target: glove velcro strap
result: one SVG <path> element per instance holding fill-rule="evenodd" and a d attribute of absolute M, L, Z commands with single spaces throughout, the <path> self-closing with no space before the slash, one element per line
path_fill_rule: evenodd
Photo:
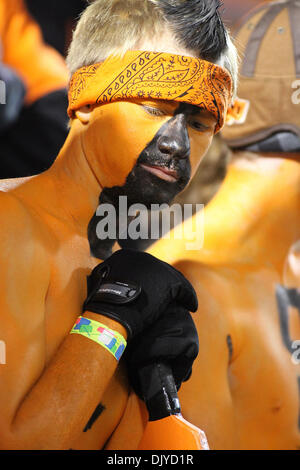
<path fill-rule="evenodd" d="M 92 340 L 100 345 L 108 351 L 119 361 L 127 345 L 125 338 L 119 333 L 109 328 L 103 324 L 99 322 L 80 316 L 77 320 L 70 333 L 71 334 L 79 334 L 88 338 Z"/>
<path fill-rule="evenodd" d="M 114 305 L 122 305 L 130 303 L 134 301 L 139 296 L 141 292 L 141 288 L 138 284 L 131 282 L 124 282 L 105 280 L 101 279 L 101 284 L 92 290 L 86 301 L 84 305 L 84 309 L 87 310 L 88 309 L 87 305 L 92 302 L 103 302 L 108 303 Z"/>
<path fill-rule="evenodd" d="M 126 308 L 128 304 L 133 303 L 140 295 L 142 291 L 141 286 L 133 282 L 123 282 L 107 280 L 103 281 L 103 278 L 100 283 L 101 284 L 93 288 L 91 286 L 91 291 L 86 300 L 83 306 L 83 312 L 88 311 L 109 317 L 121 324 L 126 328 L 129 338 L 133 335 L 132 328 L 126 318 L 131 316 L 131 321 L 134 322 L 133 317 L 133 313 L 131 309 Z M 119 315 L 121 311 L 123 314 Z"/>

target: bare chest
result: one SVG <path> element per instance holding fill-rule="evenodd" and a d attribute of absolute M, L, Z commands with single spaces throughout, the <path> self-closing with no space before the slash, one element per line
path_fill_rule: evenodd
<path fill-rule="evenodd" d="M 297 347 L 300 336 L 300 314 L 296 309 L 287 308 L 285 312 L 280 312 L 275 297 L 275 285 L 274 290 L 264 302 L 257 303 L 255 312 L 246 311 L 241 322 L 241 333 L 244 337 L 243 346 L 236 360 L 230 364 L 228 373 L 230 388 L 236 412 L 239 437 L 242 448 L 285 449 L 295 449 L 300 447 L 300 376 L 299 345 L 297 355 Z"/>
<path fill-rule="evenodd" d="M 278 278 L 272 273 L 257 271 L 241 272 L 233 269 L 210 273 L 199 282 L 198 296 L 200 308 L 195 318 L 199 336 L 200 351 L 195 363 L 191 379 L 182 389 L 181 394 L 182 402 L 186 418 L 207 432 L 213 448 L 270 449 L 295 449 L 300 447 L 300 318 L 298 310 L 289 308 L 284 312 L 280 312 L 278 308 L 275 293 Z"/>

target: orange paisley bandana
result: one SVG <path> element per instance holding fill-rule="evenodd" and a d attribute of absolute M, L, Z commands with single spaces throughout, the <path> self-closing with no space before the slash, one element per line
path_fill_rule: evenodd
<path fill-rule="evenodd" d="M 123 57 L 109 56 L 104 62 L 80 68 L 72 77 L 69 90 L 69 104 L 68 113 L 70 117 L 74 117 L 74 111 L 85 105 L 107 104 L 115 101 L 137 99 L 158 99 L 189 103 L 197 106 L 211 113 L 217 120 L 216 133 L 223 127 L 228 108 L 232 97 L 232 82 L 230 74 L 223 68 L 207 61 L 195 58 L 164 53 L 133 51 L 129 51 Z"/>

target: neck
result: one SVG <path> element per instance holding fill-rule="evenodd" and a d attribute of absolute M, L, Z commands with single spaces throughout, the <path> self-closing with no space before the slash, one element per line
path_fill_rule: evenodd
<path fill-rule="evenodd" d="M 87 227 L 90 220 L 95 212 L 99 202 L 99 198 L 102 188 L 93 170 L 85 156 L 81 141 L 79 126 L 74 123 L 68 137 L 56 160 L 50 169 L 37 177 L 32 178 L 29 184 L 19 187 L 22 194 L 29 202 L 33 201 L 34 206 L 39 208 L 56 218 L 64 221 L 69 225 L 73 225 L 78 232 L 87 233 Z"/>
<path fill-rule="evenodd" d="M 238 262 L 246 262 L 258 264 L 271 263 L 278 271 L 282 272 L 282 268 L 290 246 L 300 238 L 300 163 L 282 158 L 270 158 L 244 152 L 235 153 L 226 178 L 218 194 L 208 206 L 205 212 L 205 243 L 203 253 L 205 258 L 213 251 L 215 255 L 218 251 L 217 258 L 225 262 L 230 258 Z"/>

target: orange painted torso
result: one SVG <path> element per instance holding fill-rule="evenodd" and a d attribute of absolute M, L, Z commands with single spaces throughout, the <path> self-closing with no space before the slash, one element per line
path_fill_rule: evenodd
<path fill-rule="evenodd" d="M 230 266 L 214 268 L 204 268 L 196 262 L 187 262 L 180 264 L 181 271 L 193 281 L 198 277 L 197 291 L 200 301 L 200 308 L 195 317 L 200 343 L 200 351 L 191 380 L 183 386 L 180 396 L 185 418 L 205 431 L 211 448 L 222 449 L 295 449 L 300 447 L 300 430 L 298 426 L 300 410 L 300 390 L 298 385 L 300 374 L 300 365 L 294 365 L 291 360 L 291 354 L 284 345 L 275 298 L 274 287 L 281 279 L 271 270 L 246 266 Z M 299 313 L 291 308 L 289 319 L 291 340 L 300 339 L 300 328 Z"/>
<path fill-rule="evenodd" d="M 188 277 L 196 289 L 199 301 L 199 309 L 194 317 L 200 338 L 200 351 L 190 381 L 183 386 L 180 394 L 184 417 L 205 431 L 211 449 L 300 449 L 300 365 L 293 364 L 290 353 L 285 345 L 275 295 L 276 284 L 283 283 L 284 263 L 291 245 L 300 239 L 299 211 L 300 207 L 300 166 L 297 162 L 259 160 L 254 164 L 246 158 L 241 160 L 237 159 L 230 167 L 227 178 L 218 194 L 205 210 L 205 239 L 203 248 L 197 252 L 185 250 L 185 241 L 174 241 L 161 240 L 151 249 L 151 253 L 172 263 Z M 290 341 L 300 340 L 300 315 L 296 309 L 290 308 L 288 321 Z"/>

